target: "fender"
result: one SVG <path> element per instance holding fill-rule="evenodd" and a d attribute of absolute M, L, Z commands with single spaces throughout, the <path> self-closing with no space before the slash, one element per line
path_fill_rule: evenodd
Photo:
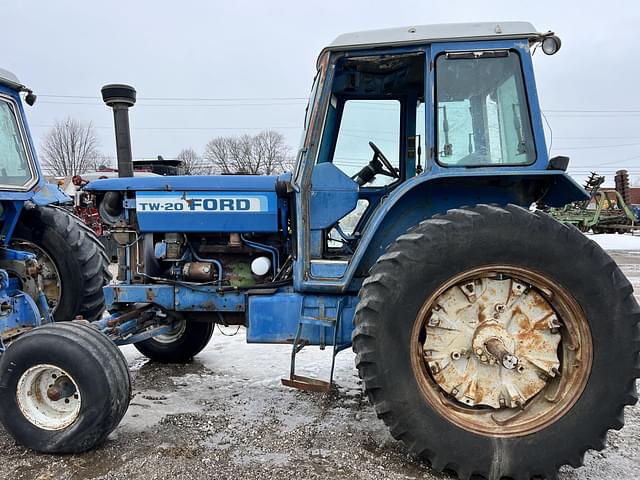
<path fill-rule="evenodd" d="M 41 186 L 33 190 L 33 194 L 31 201 L 37 205 L 61 204 L 66 203 L 71 203 L 72 199 L 57 186 L 49 183 L 45 183 Z"/>
<path fill-rule="evenodd" d="M 563 171 L 551 170 L 534 171 L 511 170 L 501 173 L 482 171 L 474 172 L 467 168 L 456 171 L 415 177 L 403 183 L 382 200 L 365 225 L 360 242 L 343 276 L 339 279 L 321 280 L 308 279 L 300 284 L 302 290 L 345 292 L 357 290 L 369 269 L 390 243 L 412 226 L 435 215 L 460 206 L 487 203 L 502 205 L 510 203 L 527 208 L 536 201 L 541 201 L 550 206 L 562 206 L 573 201 L 586 200 L 590 195 Z"/>

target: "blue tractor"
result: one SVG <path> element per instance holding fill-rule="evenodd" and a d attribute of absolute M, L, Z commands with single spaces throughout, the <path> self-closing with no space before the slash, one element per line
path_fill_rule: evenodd
<path fill-rule="evenodd" d="M 29 106 L 34 104 L 37 97 L 10 72 L 0 68 L 0 358 L 7 361 L 2 368 L 6 372 L 15 367 L 13 353 L 5 358 L 4 354 L 9 348 L 19 354 L 22 343 L 30 364 L 42 352 L 46 357 L 69 342 L 73 345 L 84 342 L 86 327 L 79 335 L 75 324 L 69 329 L 67 324 L 53 322 L 78 318 L 88 321 L 100 319 L 105 307 L 102 288 L 111 278 L 104 249 L 92 231 L 78 218 L 72 215 L 59 205 L 72 201 L 58 187 L 47 183 L 37 159 L 35 149 L 26 123 L 22 97 Z M 2 407 L 5 412 L 30 411 L 13 396 L 5 394 L 20 389 L 31 400 L 35 391 L 25 391 L 25 380 L 46 383 L 45 390 L 55 383 L 50 377 L 63 377 L 57 367 L 41 362 L 16 384 L 7 383 L 7 376 L 0 384 L 3 398 L 11 404 Z M 44 429 L 50 424 L 40 422 L 48 413 L 36 413 L 30 418 Z M 119 353 L 111 348 L 106 355 L 99 355 L 101 362 L 110 357 L 118 358 Z M 75 402 L 59 402 L 68 410 Z"/>
<path fill-rule="evenodd" d="M 41 170 L 27 125 L 20 95 L 24 93 L 26 104 L 33 105 L 36 100 L 35 94 L 25 86 L 10 72 L 0 69 L 0 239 L 0 269 L 5 270 L 0 275 L 3 279 L 3 298 L 13 297 L 11 290 L 21 290 L 39 307 L 37 312 L 25 311 L 16 316 L 10 308 L 5 308 L 0 325 L 3 343 L 13 337 L 7 333 L 16 327 L 21 330 L 38 325 L 40 319 L 71 320 L 77 315 L 92 320 L 99 318 L 104 310 L 104 302 L 101 290 L 110 278 L 103 250 L 93 234 L 81 221 L 58 206 L 71 201 L 58 187 L 47 183 Z M 0 353 L 5 347 L 0 341 Z"/>
<path fill-rule="evenodd" d="M 92 447 L 115 427 L 128 400 L 129 380 L 121 361 L 114 354 L 101 373 L 87 379 L 87 368 L 113 344 L 134 344 L 146 357 L 159 362 L 186 362 L 208 344 L 215 324 L 245 326 L 247 342 L 291 344 L 291 369 L 282 384 L 314 391 L 330 390 L 333 364 L 325 381 L 298 374 L 297 354 L 306 346 L 330 347 L 334 355 L 352 346 L 366 394 L 391 433 L 436 470 L 454 470 L 464 480 L 476 474 L 490 479 L 543 477 L 554 478 L 560 465 L 580 466 L 586 449 L 603 449 L 606 430 L 623 426 L 623 408 L 636 402 L 640 313 L 632 287 L 611 258 L 578 231 L 529 208 L 537 202 L 558 207 L 588 196 L 566 173 L 568 158 L 548 156 L 530 55 L 538 49 L 553 55 L 561 46 L 554 33 L 540 33 L 529 23 L 509 22 L 421 26 L 341 35 L 320 54 L 304 123 L 304 135 L 294 172 L 276 176 L 229 176 L 122 178 L 93 181 L 87 187 L 118 245 L 118 278 L 104 289 L 109 316 L 91 324 L 103 337 L 82 333 L 93 347 L 61 345 L 54 354 L 25 355 L 48 332 L 45 326 L 17 339 L 1 357 L 0 418 L 20 443 L 45 452 L 76 452 Z M 125 85 L 108 85 L 101 90 L 106 103 L 114 109 L 120 173 L 131 174 L 128 109 L 135 103 L 135 89 Z M 55 382 L 32 385 L 42 363 L 61 367 Z M 52 390 L 41 402 L 31 401 L 22 391 Z M 69 399 L 75 409 L 50 406 Z M 15 407 L 16 396 L 26 407 Z"/>

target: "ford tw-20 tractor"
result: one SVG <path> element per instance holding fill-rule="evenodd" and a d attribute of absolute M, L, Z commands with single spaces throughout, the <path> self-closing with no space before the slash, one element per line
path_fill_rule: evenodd
<path fill-rule="evenodd" d="M 520 22 L 420 26 L 342 35 L 321 52 L 304 122 L 304 135 L 294 172 L 277 176 L 227 176 L 120 178 L 93 181 L 86 187 L 118 246 L 118 278 L 103 289 L 109 315 L 94 322 L 65 322 L 36 328 L 11 342 L 0 361 L 0 416 L 7 430 L 22 444 L 43 452 L 79 452 L 95 446 L 115 428 L 127 408 L 131 389 L 127 366 L 114 345 L 133 344 L 150 359 L 162 362 L 186 362 L 208 344 L 215 324 L 246 326 L 247 342 L 291 344 L 291 369 L 283 384 L 316 392 L 331 389 L 332 365 L 325 380 L 300 375 L 297 354 L 306 346 L 330 347 L 334 354 L 352 346 L 363 387 L 377 414 L 410 452 L 428 461 L 434 470 L 453 470 L 464 480 L 476 475 L 492 479 L 554 478 L 560 465 L 580 466 L 586 449 L 603 449 L 607 430 L 622 428 L 624 406 L 636 403 L 635 380 L 639 375 L 640 313 L 630 284 L 611 258 L 580 232 L 530 208 L 537 202 L 558 207 L 588 196 L 566 173 L 568 157 L 548 157 L 532 65 L 532 52 L 556 53 L 560 38 Z M 131 175 L 128 111 L 137 98 L 134 88 L 124 85 L 106 85 L 102 97 L 114 111 L 120 175 Z"/>

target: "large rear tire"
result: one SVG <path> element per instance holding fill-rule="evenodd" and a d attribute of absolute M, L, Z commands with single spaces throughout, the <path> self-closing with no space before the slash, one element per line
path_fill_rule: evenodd
<path fill-rule="evenodd" d="M 10 434 L 21 444 L 36 451 L 48 453 L 76 453 L 88 450 L 101 443 L 115 429 L 127 410 L 131 394 L 131 383 L 127 364 L 119 349 L 101 333 L 87 325 L 71 322 L 60 322 L 39 327 L 23 335 L 11 343 L 0 359 L 0 420 Z"/>
<path fill-rule="evenodd" d="M 638 363 L 640 309 L 633 296 L 633 288 L 614 262 L 600 247 L 572 227 L 560 224 L 541 212 L 533 213 L 511 204 L 505 208 L 483 205 L 451 211 L 421 223 L 397 239 L 379 259 L 361 289 L 353 336 L 356 364 L 370 401 L 395 438 L 402 440 L 412 452 L 430 462 L 434 470 L 453 470 L 464 480 L 476 475 L 498 480 L 504 477 L 526 480 L 536 476 L 554 478 L 561 465 L 581 466 L 586 449 L 603 449 L 606 431 L 623 427 L 623 408 L 636 402 L 635 380 L 640 374 Z"/>
<path fill-rule="evenodd" d="M 81 220 L 62 208 L 50 206 L 42 206 L 24 210 L 17 225 L 11 241 L 12 248 L 34 252 L 43 268 L 45 280 L 44 292 L 55 319 L 59 321 L 70 320 L 79 315 L 90 321 L 98 319 L 103 313 L 105 306 L 102 288 L 112 279 L 108 269 L 108 260 L 103 247 L 93 231 L 86 226 Z"/>
<path fill-rule="evenodd" d="M 160 335 L 141 342 L 135 343 L 134 346 L 145 356 L 154 361 L 164 363 L 184 363 L 189 361 L 206 347 L 212 336 L 215 327 L 214 323 L 189 320 L 181 320 L 176 326 L 173 332 L 164 335 Z"/>

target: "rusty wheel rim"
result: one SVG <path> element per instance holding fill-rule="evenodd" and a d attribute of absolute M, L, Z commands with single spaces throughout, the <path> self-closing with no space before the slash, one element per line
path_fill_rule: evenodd
<path fill-rule="evenodd" d="M 20 239 L 13 239 L 10 243 L 10 247 L 36 254 L 36 260 L 42 268 L 42 277 L 43 281 L 42 288 L 51 314 L 54 314 L 61 299 L 62 295 L 62 289 L 59 271 L 52 257 L 38 245 L 32 242 Z M 22 282 L 26 282 L 25 277 Z"/>
<path fill-rule="evenodd" d="M 573 296 L 546 276 L 532 270 L 510 265 L 488 265 L 463 272 L 451 278 L 427 298 L 417 314 L 412 331 L 410 348 L 412 367 L 423 397 L 432 408 L 447 420 L 468 431 L 492 437 L 511 437 L 527 435 L 545 429 L 567 413 L 580 397 L 586 385 L 592 365 L 592 339 L 586 316 Z M 488 313 L 486 305 L 494 290 L 508 300 L 503 304 L 497 303 L 490 316 L 478 314 L 477 323 L 472 324 L 474 313 Z M 458 291 L 468 298 L 470 305 L 484 301 L 484 307 L 479 306 L 456 309 L 454 298 L 460 298 Z M 546 318 L 528 318 L 527 312 L 542 313 L 546 307 L 554 313 Z M 456 330 L 455 323 L 467 323 L 457 338 L 448 331 Z M 492 390 L 486 380 L 494 370 L 496 380 Z M 475 289 L 471 285 L 479 286 L 473 303 L 468 295 Z M 466 341 L 469 349 L 453 349 Z M 531 381 L 513 381 L 520 375 Z M 557 336 L 554 359 L 551 353 Z M 515 309 L 521 303 L 529 307 Z M 451 351 L 446 351 L 445 345 L 452 345 Z M 510 303 L 513 294 L 518 302 Z M 550 332 L 544 332 L 545 321 Z M 540 345 L 540 352 L 531 345 Z M 467 330 L 473 330 L 471 338 Z"/>

